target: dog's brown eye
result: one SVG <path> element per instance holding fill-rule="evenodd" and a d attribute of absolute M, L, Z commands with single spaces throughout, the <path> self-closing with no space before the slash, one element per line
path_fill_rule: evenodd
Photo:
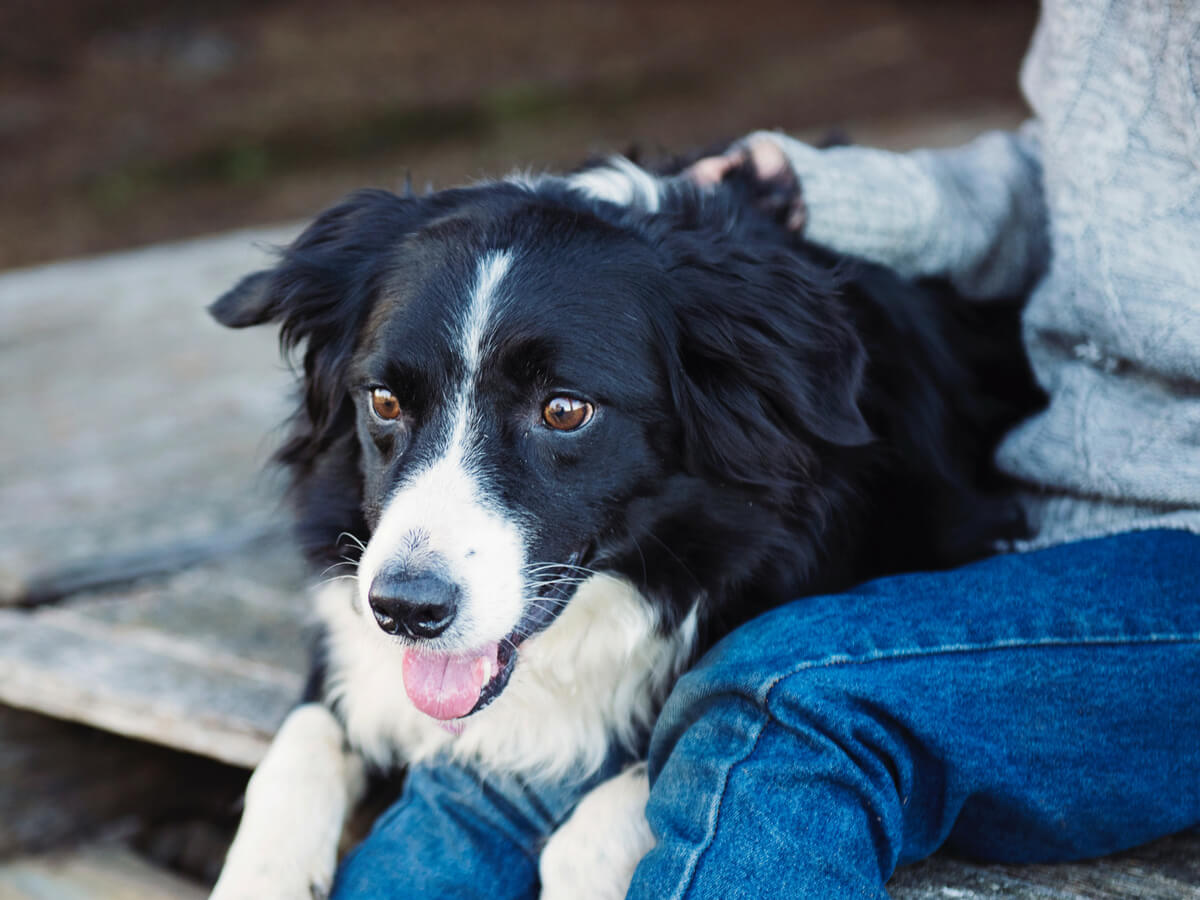
<path fill-rule="evenodd" d="M 390 421 L 398 418 L 401 413 L 401 408 L 397 399 L 391 392 L 384 388 L 374 388 L 371 393 L 372 404 L 375 414 L 381 419 Z"/>
<path fill-rule="evenodd" d="M 591 419 L 594 412 L 594 406 L 589 402 L 566 396 L 555 396 L 546 403 L 542 412 L 543 421 L 551 428 L 561 431 L 573 431 L 583 426 Z"/>

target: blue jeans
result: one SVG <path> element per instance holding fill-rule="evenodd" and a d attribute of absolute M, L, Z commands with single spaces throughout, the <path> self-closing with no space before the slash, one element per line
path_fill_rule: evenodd
<path fill-rule="evenodd" d="M 636 871 L 630 898 L 887 897 L 884 885 L 896 866 L 923 858 L 944 845 L 961 854 L 996 861 L 1049 861 L 1108 854 L 1200 823 L 1200 536 L 1176 530 L 1132 533 L 983 561 L 954 571 L 883 578 L 837 596 L 804 598 L 756 619 L 722 641 L 677 685 L 655 729 L 650 749 L 651 797 L 646 813 L 659 842 Z M 340 869 L 334 897 L 537 897 L 537 848 L 587 788 L 625 763 L 615 754 L 602 774 L 573 784 L 531 785 L 507 778 L 484 781 L 450 764 L 415 768 L 405 794 Z"/>

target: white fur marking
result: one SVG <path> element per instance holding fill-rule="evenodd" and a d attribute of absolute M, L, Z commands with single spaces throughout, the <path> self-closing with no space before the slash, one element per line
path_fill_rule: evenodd
<path fill-rule="evenodd" d="M 612 156 L 602 165 L 568 176 L 567 181 L 571 186 L 594 198 L 620 205 L 638 208 L 650 213 L 658 212 L 660 201 L 658 179 L 623 156 Z"/>
<path fill-rule="evenodd" d="M 449 575 L 464 591 L 458 619 L 445 634 L 425 646 L 442 650 L 471 650 L 506 636 L 516 625 L 524 609 L 522 576 L 526 542 L 518 525 L 486 500 L 470 450 L 471 421 L 475 414 L 474 382 L 486 349 L 488 329 L 497 302 L 497 288 L 512 263 L 512 253 L 495 250 L 479 261 L 476 282 L 461 328 L 460 341 L 465 373 L 455 397 L 447 447 L 441 457 L 400 485 L 390 499 L 361 560 L 359 586 L 365 626 L 378 631 L 366 598 L 373 578 L 389 560 L 419 565 L 421 557 L 436 554 L 449 566 Z"/>
<path fill-rule="evenodd" d="M 341 727 L 326 707 L 315 704 L 305 704 L 288 715 L 247 786 L 243 816 L 210 900 L 261 900 L 264 896 L 284 900 L 307 900 L 327 894 L 331 886 L 344 819 L 361 794 L 365 782 L 360 760 L 343 750 L 344 736 Z"/>
<path fill-rule="evenodd" d="M 483 352 L 487 326 L 491 318 L 496 298 L 496 289 L 511 265 L 513 255 L 508 251 L 492 251 L 479 262 L 477 280 L 464 329 L 464 358 L 467 363 L 467 383 L 468 387 L 478 369 Z"/>
<path fill-rule="evenodd" d="M 542 886 L 541 900 L 620 900 L 625 897 L 638 863 L 655 845 L 656 841 L 645 817 L 645 807 L 650 794 L 646 766 L 642 763 L 599 785 L 586 795 L 566 822 L 551 836 L 540 857 L 539 869 Z"/>

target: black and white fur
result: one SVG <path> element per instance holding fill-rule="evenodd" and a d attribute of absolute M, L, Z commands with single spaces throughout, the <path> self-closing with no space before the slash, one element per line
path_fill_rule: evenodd
<path fill-rule="evenodd" d="M 322 636 L 308 700 L 289 717 L 249 785 L 245 815 L 214 897 L 305 897 L 329 887 L 343 817 L 358 799 L 365 768 L 387 771 L 444 751 L 491 769 L 549 778 L 599 765 L 612 739 L 640 751 L 663 699 L 682 670 L 719 636 L 756 613 L 804 593 L 833 590 L 885 571 L 952 565 L 978 555 L 1017 524 L 1007 505 L 986 494 L 990 445 L 1030 402 L 1013 309 L 974 313 L 943 289 L 910 285 L 875 267 L 838 260 L 797 240 L 758 208 L 765 186 L 742 170 L 708 191 L 617 158 L 568 177 L 522 177 L 418 197 L 365 190 L 319 216 L 270 270 L 250 276 L 212 306 L 217 320 L 234 327 L 278 321 L 285 348 L 303 346 L 302 401 L 280 459 L 294 472 L 301 538 L 314 563 L 335 565 L 350 551 L 357 572 L 317 590 Z M 640 813 L 646 797 L 645 767 L 636 767 L 596 790 L 549 841 L 542 859 L 543 897 L 621 897 L 635 864 L 654 841 Z M 506 649 L 476 709 L 446 726 L 416 709 L 403 689 L 403 653 L 418 642 L 440 652 L 466 651 L 497 641 Z M 453 594 L 452 620 L 434 636 L 384 633 L 371 589 L 397 574 L 426 574 Z M 575 431 L 554 430 L 541 417 L 548 399 L 563 396 L 593 405 L 592 419 Z M 404 413 L 391 422 L 372 412 L 371 390 L 394 393 Z"/>

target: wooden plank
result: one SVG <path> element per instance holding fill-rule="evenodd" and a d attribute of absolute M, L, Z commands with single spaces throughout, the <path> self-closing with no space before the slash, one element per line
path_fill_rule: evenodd
<path fill-rule="evenodd" d="M 1008 866 L 975 864 L 943 856 L 901 869 L 888 885 L 893 900 L 984 900 L 1001 897 L 1017 900 L 1200 900 L 1200 831 L 1191 831 L 1105 859 L 1063 864 Z"/>
<path fill-rule="evenodd" d="M 0 374 L 5 438 L 0 444 L 0 601 L 19 599 L 31 584 L 86 561 L 271 526 L 279 517 L 279 485 L 274 472 L 263 468 L 287 411 L 291 375 L 279 361 L 272 329 L 229 332 L 209 320 L 204 307 L 245 273 L 270 262 L 263 245 L 286 242 L 294 227 L 234 234 L 96 259 L 64 263 L 0 276 Z"/>
<path fill-rule="evenodd" d="M 200 661 L 174 658 L 174 654 L 112 641 L 104 631 L 89 635 L 41 621 L 0 613 L 0 640 L 8 645 L 0 664 L 0 701 L 13 705 L 205 755 L 238 765 L 252 766 L 262 757 L 272 725 L 277 725 L 298 691 L 298 685 L 254 678 L 243 671 L 235 675 L 223 675 L 220 670 Z"/>
<path fill-rule="evenodd" d="M 204 307 L 244 274 L 271 261 L 263 246 L 287 242 L 294 227 L 242 233 L 0 275 L 0 367 L 5 439 L 0 444 L 0 605 L 36 605 L 70 598 L 63 607 L 27 614 L 0 610 L 0 701 L 244 765 L 253 765 L 301 687 L 306 607 L 303 566 L 286 537 L 280 479 L 265 463 L 288 411 L 291 373 L 280 363 L 273 329 L 228 332 L 209 320 Z"/>
<path fill-rule="evenodd" d="M 43 856 L 27 857 L 0 864 L 0 900 L 131 900 L 204 900 L 207 890 L 174 874 L 153 866 L 122 846 L 101 844 Z"/>
<path fill-rule="evenodd" d="M 33 611 L 0 610 L 0 701 L 243 766 L 252 766 L 260 759 L 275 728 L 299 696 L 306 662 L 307 596 L 304 569 L 285 535 L 252 551 L 129 588 L 79 595 L 70 604 Z"/>
<path fill-rule="evenodd" d="M 165 545 L 154 546 L 70 562 L 59 569 L 36 574 L 27 580 L 22 590 L 11 599 L 11 605 L 33 608 L 60 601 L 76 594 L 130 584 L 146 578 L 171 574 L 213 559 L 220 559 L 255 546 L 271 537 L 278 529 L 254 525 L 238 529 L 230 529 L 204 537 L 178 540 Z"/>

